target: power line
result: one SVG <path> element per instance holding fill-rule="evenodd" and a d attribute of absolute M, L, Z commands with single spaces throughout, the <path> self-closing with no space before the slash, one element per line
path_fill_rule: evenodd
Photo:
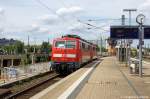
<path fill-rule="evenodd" d="M 90 21 L 94 21 L 107 20 L 121 20 L 121 18 L 116 19 L 110 18 L 106 19 L 102 19 L 92 20 L 87 20 Z M 61 3 L 64 7 L 69 8 L 68 4 L 67 6 L 66 3 L 62 0 L 56 0 L 60 2 L 61 2 Z M 76 16 L 72 15 L 74 17 L 76 17 L 78 22 L 82 23 L 81 22 L 81 20 L 79 21 L 79 20 Z"/>
<path fill-rule="evenodd" d="M 44 7 L 51 12 L 56 15 L 60 18 L 64 20 L 65 22 L 66 20 L 64 18 L 59 16 L 54 10 L 50 8 L 44 3 L 39 0 L 34 0 L 37 2 L 42 6 Z M 100 29 L 104 31 L 106 31 L 109 32 L 101 27 L 98 27 L 88 23 L 83 22 L 75 16 L 73 15 L 72 15 L 76 20 L 77 22 L 90 26 L 97 28 L 95 29 Z M 67 8 L 69 7 L 62 1 L 61 3 Z M 73 25 L 69 23 L 69 24 L 73 26 Z"/>
<path fill-rule="evenodd" d="M 62 5 L 66 8 L 71 8 L 67 5 L 66 4 L 66 3 L 61 0 L 57 0 L 60 2 L 61 2 Z M 70 15 L 76 19 L 76 21 L 82 24 L 83 24 L 85 23 L 81 22 L 82 21 L 75 16 L 76 15 Z"/>
<path fill-rule="evenodd" d="M 37 2 L 42 6 L 46 8 L 48 10 L 54 14 L 58 16 L 56 12 L 54 11 L 52 11 L 54 10 L 50 8 L 45 4 L 39 0 L 34 0 Z"/>
<path fill-rule="evenodd" d="M 105 26 L 106 26 L 106 25 L 99 27 L 91 24 L 89 23 L 84 22 L 84 23 L 82 21 L 82 23 L 87 25 L 95 28 L 96 29 L 100 29 L 106 32 L 107 32 L 109 31 L 102 28 Z M 89 29 L 91 29 L 90 27 Z"/>
<path fill-rule="evenodd" d="M 48 10 L 60 18 L 64 21 L 66 22 L 66 20 L 62 17 L 57 14 L 54 10 L 50 8 L 44 3 L 40 0 L 35 0 L 35 1 Z M 72 24 L 68 23 L 68 24 L 74 26 Z"/>
<path fill-rule="evenodd" d="M 75 16 L 73 15 L 72 15 L 76 20 L 78 22 L 82 24 L 84 24 L 90 26 L 95 27 L 95 29 L 100 29 L 104 31 L 106 31 L 109 32 L 101 27 L 105 27 L 104 26 L 100 27 L 95 26 L 91 24 L 83 22 Z M 67 8 L 70 8 L 61 0 L 57 0 L 60 1 L 63 6 Z"/>
<path fill-rule="evenodd" d="M 58 15 L 55 11 L 52 11 L 54 10 L 50 8 L 45 4 L 39 0 L 34 0 L 37 2 L 42 6 L 44 7 L 51 12 L 56 15 L 60 18 L 64 20 L 66 23 L 66 20 L 62 17 Z M 67 23 L 70 25 L 74 27 L 73 24 Z M 78 19 L 77 22 L 79 22 Z M 75 16 L 74 15 L 74 17 L 75 17 Z M 81 22 L 80 21 L 80 23 L 81 23 Z"/>
<path fill-rule="evenodd" d="M 71 8 L 67 5 L 66 4 L 66 3 L 61 0 L 56 0 L 58 1 L 66 8 Z M 77 18 L 77 23 L 79 19 L 74 15 L 70 15 L 73 16 L 76 20 Z"/>
<path fill-rule="evenodd" d="M 90 19 L 87 21 L 104 21 L 109 20 L 116 21 L 120 21 L 122 19 L 120 18 L 113 19 L 111 18 L 108 18 L 104 19 L 96 19 L 92 20 L 94 19 Z"/>

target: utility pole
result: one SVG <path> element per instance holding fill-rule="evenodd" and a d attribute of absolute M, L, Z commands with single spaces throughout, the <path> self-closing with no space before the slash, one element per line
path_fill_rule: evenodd
<path fill-rule="evenodd" d="M 149 51 L 150 45 L 148 43 L 148 54 L 149 56 Z"/>
<path fill-rule="evenodd" d="M 122 23 L 121 23 L 123 27 L 125 24 L 125 15 L 122 15 Z"/>
<path fill-rule="evenodd" d="M 102 45 L 103 40 L 102 42 L 102 37 L 100 37 L 100 53 L 102 57 L 102 49 L 103 43 Z"/>
<path fill-rule="evenodd" d="M 128 39 L 126 43 L 127 43 L 126 51 L 126 55 L 128 60 L 128 64 L 130 67 L 130 58 L 131 50 L 130 46 L 131 40 Z M 129 14 L 129 26 L 131 26 L 131 18 L 132 20 L 131 15 L 132 12 L 136 12 L 138 10 L 136 9 L 123 9 L 124 12 L 128 12 Z M 126 61 L 127 61 L 127 60 L 126 59 Z"/>
<path fill-rule="evenodd" d="M 36 37 L 34 37 L 34 55 L 36 51 Z"/>
<path fill-rule="evenodd" d="M 123 52 L 122 54 L 124 47 L 124 43 L 122 39 L 121 40 L 121 61 L 123 62 L 125 56 Z M 123 15 L 121 16 L 122 22 L 123 23 L 121 23 L 123 27 L 125 24 L 125 15 Z M 123 42 L 123 43 L 122 44 L 122 42 Z M 125 53 L 125 50 L 124 51 Z M 123 58 L 123 56 L 124 56 L 124 57 Z"/>
<path fill-rule="evenodd" d="M 48 45 L 49 43 L 49 37 L 48 39 Z"/>
<path fill-rule="evenodd" d="M 132 20 L 131 16 L 131 12 L 136 12 L 138 10 L 136 9 L 123 9 L 124 12 L 129 12 L 129 25 L 131 25 L 131 18 Z"/>
<path fill-rule="evenodd" d="M 142 77 L 142 52 L 143 38 L 143 34 L 142 36 L 144 29 L 142 25 L 140 25 L 139 28 L 139 76 Z"/>
<path fill-rule="evenodd" d="M 28 48 L 30 44 L 29 38 L 30 39 L 28 34 Z"/>

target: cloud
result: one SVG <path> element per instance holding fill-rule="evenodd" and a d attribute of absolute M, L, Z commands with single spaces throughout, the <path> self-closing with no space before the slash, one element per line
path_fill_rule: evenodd
<path fill-rule="evenodd" d="M 57 25 L 57 28 L 60 29 L 65 28 L 69 28 L 67 27 L 71 25 L 69 24 L 75 24 L 76 20 L 77 19 L 72 18 L 71 20 L 70 17 L 74 17 L 71 15 L 74 15 L 78 13 L 78 14 L 82 12 L 83 10 L 82 8 L 77 6 L 75 6 L 66 8 L 65 7 L 63 8 L 61 8 L 56 11 L 56 15 L 51 14 L 43 15 L 37 18 L 38 20 L 38 24 L 45 25 L 50 25 L 54 27 Z M 52 28 L 51 26 L 50 28 Z"/>
<path fill-rule="evenodd" d="M 4 15 L 5 11 L 3 8 L 0 8 L 0 15 Z"/>
<path fill-rule="evenodd" d="M 150 16 L 150 12 L 149 14 L 150 10 L 150 0 L 144 0 L 144 2 L 143 3 L 139 5 L 138 9 L 139 13 L 141 13 L 145 15 L 147 20 L 146 22 L 145 20 L 145 24 L 149 24 L 150 20 L 149 18 Z"/>
<path fill-rule="evenodd" d="M 31 32 L 35 32 L 39 30 L 40 28 L 40 26 L 39 25 L 34 23 L 35 24 L 32 24 L 30 29 L 27 31 Z"/>
<path fill-rule="evenodd" d="M 0 27 L 0 33 L 4 31 L 4 28 L 2 27 Z"/>
<path fill-rule="evenodd" d="M 68 30 L 73 31 L 80 31 L 86 28 L 84 24 L 80 23 L 74 23 L 73 25 L 68 28 Z"/>
<path fill-rule="evenodd" d="M 39 28 L 39 31 L 37 32 L 44 33 L 48 33 L 49 31 L 49 29 L 47 28 Z"/>
<path fill-rule="evenodd" d="M 48 35 L 49 29 L 48 28 L 40 26 L 40 25 L 34 23 L 34 24 L 31 25 L 30 29 L 26 30 L 29 32 L 34 35 L 35 33 L 41 35 L 43 33 L 47 33 Z"/>
<path fill-rule="evenodd" d="M 4 24 L 5 18 L 5 10 L 2 8 L 0 8 L 0 26 L 3 22 Z"/>
<path fill-rule="evenodd" d="M 89 40 L 90 39 L 95 39 L 96 38 L 98 34 L 96 33 L 98 32 L 93 29 L 88 30 L 88 29 L 87 25 L 81 23 L 77 23 L 76 21 L 76 23 L 68 28 L 68 32 L 69 34 L 73 34 L 78 35 L 85 39 Z"/>
<path fill-rule="evenodd" d="M 145 2 L 140 5 L 139 8 L 141 10 L 150 10 L 150 0 L 145 0 Z"/>
<path fill-rule="evenodd" d="M 41 23 L 46 25 L 50 25 L 57 24 L 60 20 L 58 16 L 56 15 L 52 15 L 48 14 L 50 15 L 45 15 L 38 17 L 38 19 L 40 22 Z"/>
<path fill-rule="evenodd" d="M 108 31 L 110 30 L 110 26 L 101 27 L 105 30 Z"/>
<path fill-rule="evenodd" d="M 77 6 L 73 6 L 73 7 L 64 8 L 66 7 L 58 9 L 56 12 L 59 16 L 66 16 L 75 14 L 83 12 L 83 9 L 82 8 Z"/>

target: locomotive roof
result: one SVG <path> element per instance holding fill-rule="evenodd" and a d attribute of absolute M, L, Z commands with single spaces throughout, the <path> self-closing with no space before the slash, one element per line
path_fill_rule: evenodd
<path fill-rule="evenodd" d="M 60 39 L 64 38 L 65 40 L 65 38 L 70 39 L 77 39 L 85 42 L 93 45 L 95 46 L 97 45 L 90 42 L 86 41 L 88 40 L 83 39 L 79 36 L 75 35 L 64 35 L 66 36 L 62 36 L 62 38 L 57 38 Z M 56 38 L 56 40 L 57 40 L 57 39 Z"/>

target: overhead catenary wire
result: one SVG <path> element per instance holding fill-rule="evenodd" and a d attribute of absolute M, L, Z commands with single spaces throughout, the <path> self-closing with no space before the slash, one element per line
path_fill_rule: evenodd
<path fill-rule="evenodd" d="M 40 0 L 34 0 L 37 2 L 42 6 L 44 7 L 55 15 L 62 19 L 66 22 L 66 20 L 62 17 L 57 14 L 56 11 L 55 11 L 47 6 L 47 5 Z M 69 24 L 69 25 L 74 27 L 74 25 L 70 23 Z"/>
<path fill-rule="evenodd" d="M 106 30 L 102 28 L 105 26 L 102 26 L 98 27 L 93 25 L 89 23 L 83 22 L 74 15 L 71 16 L 73 17 L 77 20 L 76 21 L 82 24 L 86 24 L 84 25 L 95 27 L 95 29 L 100 29 L 106 32 L 106 31 L 109 32 Z M 61 2 L 61 3 L 65 8 L 69 8 L 68 4 L 67 6 L 66 3 L 61 0 L 57 0 L 60 2 Z"/>
<path fill-rule="evenodd" d="M 96 29 L 100 29 L 106 32 L 110 32 L 107 30 L 103 29 L 103 28 L 105 25 L 101 27 L 96 26 L 89 23 L 84 22 L 84 23 L 82 21 L 82 23 L 87 25 L 95 28 Z"/>
<path fill-rule="evenodd" d="M 76 20 L 76 21 L 82 24 L 84 24 L 88 26 L 94 27 L 96 29 L 100 29 L 106 32 L 110 31 L 108 30 L 103 29 L 104 26 L 96 26 L 89 23 L 84 22 L 77 18 L 76 16 L 72 15 L 70 16 L 73 16 Z M 40 0 L 34 0 L 37 2 L 42 6 L 44 7 L 51 12 L 66 22 L 66 20 L 62 17 L 57 14 L 56 11 L 55 11 L 49 7 L 44 3 Z M 66 6 L 64 7 L 69 8 L 62 0 L 58 0 L 62 2 L 60 3 L 64 5 L 62 6 Z M 121 20 L 119 19 L 106 19 L 109 20 Z M 74 25 L 70 23 L 69 23 L 72 27 Z M 98 19 L 101 20 L 106 20 L 104 19 Z M 90 20 L 88 21 L 92 21 L 94 20 Z M 94 21 L 96 21 L 95 19 Z M 98 21 L 98 20 L 97 19 L 97 21 Z"/>
<path fill-rule="evenodd" d="M 102 28 L 108 25 L 98 26 L 96 26 L 89 23 L 84 22 L 77 18 L 76 16 L 72 15 L 75 19 L 76 17 L 77 22 L 82 23 L 80 24 L 84 24 L 88 26 L 94 27 L 94 29 L 98 29 L 102 30 L 106 32 L 110 32 L 110 30 L 106 30 Z M 87 20 L 90 21 L 98 21 L 102 20 L 100 21 L 105 20 L 103 21 L 108 20 L 114 21 L 121 20 L 121 18 L 118 18 L 114 19 L 110 18 L 109 19 L 105 19 L 91 20 Z M 62 0 L 57 0 L 61 2 L 61 5 L 62 3 L 64 7 L 68 8 L 70 7 L 66 5 Z M 89 29 L 89 28 L 88 27 L 88 29 Z"/>
<path fill-rule="evenodd" d="M 56 12 L 52 9 L 50 8 L 44 3 L 39 0 L 34 0 L 37 2 L 42 6 L 46 8 L 48 10 L 54 14 L 56 14 Z"/>
<path fill-rule="evenodd" d="M 65 22 L 67 21 L 62 17 L 55 12 L 57 11 L 55 11 L 49 7 L 44 3 L 40 0 L 35 0 L 36 2 L 45 8 L 52 13 L 57 16 Z M 74 26 L 70 23 L 67 23 L 72 26 Z"/>
<path fill-rule="evenodd" d="M 74 19 L 75 17 L 76 22 L 86 25 L 88 25 L 83 22 L 80 22 L 82 21 L 75 16 L 76 15 L 71 15 Z M 66 3 L 61 0 L 56 0 L 58 1 L 66 8 L 71 8 L 67 5 L 66 4 Z"/>
<path fill-rule="evenodd" d="M 105 18 L 107 19 L 103 18 L 105 19 L 96 19 L 94 20 L 90 19 L 87 21 L 100 21 L 105 20 L 103 21 L 108 20 L 121 20 L 121 18 Z M 66 8 L 70 8 L 70 6 L 69 6 L 62 0 L 56 0 L 58 1 Z M 71 15 L 76 18 L 77 18 L 77 21 L 81 23 L 82 23 L 81 20 L 76 17 L 77 16 Z M 127 18 L 126 17 L 126 19 L 127 19 Z"/>
<path fill-rule="evenodd" d="M 110 30 L 106 30 L 102 27 L 105 27 L 107 25 L 99 26 L 101 27 L 93 25 L 89 23 L 83 22 L 74 15 L 72 15 L 76 20 L 78 22 L 85 25 L 92 27 L 94 27 L 95 30 L 96 29 L 98 29 L 108 33 L 109 31 L 110 33 Z M 70 8 L 61 0 L 57 0 L 60 1 L 63 5 L 64 6 L 67 8 Z M 94 29 L 93 28 L 88 28 L 88 30 L 90 29 Z"/>
<path fill-rule="evenodd" d="M 116 21 L 120 21 L 122 19 L 120 18 L 113 18 L 115 19 L 111 18 L 105 18 L 101 19 L 90 19 L 87 21 L 102 21 L 109 20 Z M 126 19 L 127 19 L 127 18 L 126 17 Z"/>

